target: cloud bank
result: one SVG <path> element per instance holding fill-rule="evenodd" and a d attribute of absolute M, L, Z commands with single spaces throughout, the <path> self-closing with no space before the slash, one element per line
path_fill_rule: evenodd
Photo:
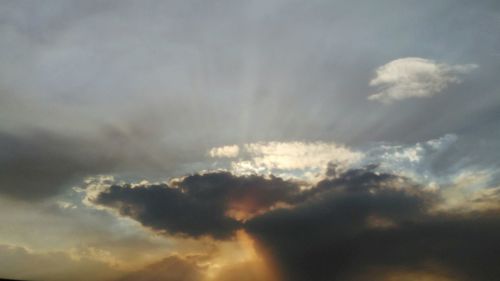
<path fill-rule="evenodd" d="M 476 209 L 470 212 L 456 212 L 436 209 L 444 200 L 440 191 L 429 190 L 417 182 L 400 175 L 380 171 L 378 164 L 339 172 L 332 164 L 323 179 L 311 188 L 302 190 L 298 183 L 277 178 L 266 178 L 262 176 L 236 176 L 226 172 L 198 174 L 183 178 L 171 186 L 150 185 L 146 186 L 114 185 L 97 196 L 93 203 L 117 210 L 121 215 L 133 218 L 144 225 L 165 233 L 179 233 L 194 237 L 206 235 L 221 239 L 231 239 L 237 229 L 245 230 L 256 240 L 275 263 L 284 280 L 370 280 L 393 274 L 423 276 L 427 274 L 462 280 L 490 280 L 499 274 L 496 255 L 500 248 L 497 237 L 500 233 L 500 215 L 496 209 Z M 243 207 L 252 215 L 243 220 L 238 220 L 228 212 L 234 205 Z M 500 206 L 496 192 L 481 195 L 487 197 L 489 203 Z M 363 277 L 363 272 L 376 272 Z"/>

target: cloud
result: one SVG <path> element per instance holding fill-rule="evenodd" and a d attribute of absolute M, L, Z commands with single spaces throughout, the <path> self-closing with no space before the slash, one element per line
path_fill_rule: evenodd
<path fill-rule="evenodd" d="M 90 260 L 111 265 L 116 269 L 125 270 L 132 270 L 165 256 L 165 251 L 173 248 L 172 241 L 163 236 L 153 235 L 138 223 L 134 221 L 118 217 L 108 212 L 89 208 L 76 201 L 67 200 L 75 204 L 70 208 L 65 208 L 56 202 L 47 199 L 41 202 L 12 201 L 0 196 L 0 224 L 1 244 L 18 245 L 31 249 L 30 252 L 41 253 L 48 251 L 55 251 L 68 255 L 77 260 Z M 8 276 L 9 268 L 3 268 L 3 276 Z M 44 279 L 32 277 L 33 280 Z M 78 195 L 74 200 L 80 200 Z"/>
<path fill-rule="evenodd" d="M 153 264 L 141 270 L 129 274 L 116 280 L 117 281 L 156 281 L 160 280 L 165 281 L 200 281 L 205 280 L 204 277 L 203 267 L 197 264 L 195 259 L 188 259 L 177 256 L 169 256 L 161 261 Z"/>
<path fill-rule="evenodd" d="M 138 175 L 148 175 L 167 172 L 173 166 L 172 159 L 178 159 L 177 153 L 181 154 L 181 149 L 173 153 L 167 152 L 157 133 L 154 128 L 146 127 L 131 121 L 121 125 L 103 125 L 96 129 L 85 133 L 68 130 L 61 131 L 44 128 L 18 128 L 13 132 L 5 132 L 0 128 L 0 194 L 20 200 L 31 201 L 37 201 L 55 196 L 87 176 L 114 173 L 131 176 Z M 190 158 L 187 153 L 183 155 L 183 160 Z M 178 168 L 182 165 L 182 161 L 178 160 Z"/>
<path fill-rule="evenodd" d="M 229 168 L 234 174 L 256 174 L 267 175 L 272 174 L 287 178 L 305 178 L 310 179 L 323 174 L 327 164 L 331 162 L 343 167 L 347 167 L 361 160 L 364 156 L 362 152 L 350 148 L 343 145 L 332 142 L 264 142 L 250 143 L 242 145 L 239 158 L 231 161 Z M 229 146 L 212 148 L 209 152 L 211 154 L 220 154 L 227 151 Z"/>
<path fill-rule="evenodd" d="M 215 172 L 204 174 L 197 174 L 185 177 L 169 185 L 161 184 L 112 185 L 106 190 L 99 193 L 95 198 L 91 199 L 94 204 L 115 209 L 122 215 L 132 218 L 153 229 L 173 234 L 181 234 L 196 237 L 208 235 L 220 239 L 232 236 L 235 230 L 241 227 L 242 221 L 274 207 L 280 203 L 291 203 L 300 189 L 297 184 L 274 177 L 266 178 L 254 175 L 250 176 L 236 176 L 226 172 Z"/>
<path fill-rule="evenodd" d="M 107 264 L 97 261 L 85 258 L 75 259 L 66 253 L 54 251 L 48 252 L 34 252 L 29 249 L 23 247 L 10 245 L 0 244 L 0 264 L 1 262 L 0 273 L 0 277 L 28 280 L 52 280 L 56 281 L 73 280 L 77 281 L 90 280 L 107 280 L 117 277 L 123 273 L 114 269 Z"/>
<path fill-rule="evenodd" d="M 458 136 L 453 134 L 447 134 L 438 138 L 412 144 L 405 144 L 383 143 L 372 146 L 364 151 L 365 155 L 362 162 L 366 164 L 373 163 L 379 163 L 380 168 L 393 173 L 409 177 L 421 183 L 425 182 L 442 181 L 439 177 L 435 175 L 436 171 L 436 162 L 456 144 L 458 140 Z M 448 169 L 453 168 L 448 165 Z"/>
<path fill-rule="evenodd" d="M 363 155 L 359 152 L 354 151 L 344 146 L 335 143 L 317 142 L 269 142 L 267 143 L 256 143 L 246 144 L 245 149 L 253 158 L 252 160 L 257 167 L 263 167 L 270 170 L 275 169 L 291 170 L 296 169 L 305 169 L 313 167 L 323 167 L 329 162 L 333 161 L 341 163 L 347 162 L 348 163 L 356 161 Z"/>
<path fill-rule="evenodd" d="M 117 216 L 124 193 L 164 194 L 163 189 L 178 189 L 177 184 L 169 183 L 156 193 L 152 183 L 126 186 L 117 182 L 124 179 L 131 183 L 145 177 L 151 181 L 213 168 L 211 161 L 226 165 L 234 177 L 256 173 L 269 180 L 271 174 L 286 179 L 308 180 L 307 185 L 315 190 L 298 192 L 302 196 L 279 195 L 282 199 L 266 203 L 263 196 L 244 195 L 233 204 L 226 203 L 223 215 L 243 227 L 264 216 L 277 215 L 308 206 L 332 206 L 317 200 L 324 196 L 355 196 L 343 190 L 348 186 L 371 199 L 366 186 L 384 185 L 414 190 L 404 171 L 415 171 L 414 175 L 447 176 L 459 165 L 487 165 L 492 169 L 499 168 L 500 144 L 498 57 L 499 36 L 495 36 L 499 26 L 499 0 L 470 1 L 465 6 L 452 1 L 370 1 L 354 6 L 348 1 L 209 1 L 152 1 L 143 6 L 130 1 L 57 1 L 3 1 L 0 5 L 2 63 L 0 67 L 0 130 L 5 133 L 0 142 L 0 196 L 30 201 L 2 207 L 0 238 L 36 244 L 40 248 L 69 248 L 80 243 L 111 252 L 122 261 L 138 263 L 137 255 L 158 258 L 158 252 L 177 251 L 179 246 L 126 239 L 132 224 L 148 235 L 170 241 L 179 239 L 156 234 L 135 221 L 144 217 Z M 393 59 L 381 58 L 389 54 L 410 54 L 416 50 L 440 61 L 433 64 L 448 64 L 446 86 L 436 97 L 389 108 L 376 106 L 366 97 L 396 86 L 391 82 L 375 85 L 370 93 L 365 93 L 373 70 Z M 370 172 L 360 169 L 356 160 L 341 161 L 340 152 L 331 146 L 319 154 L 308 140 L 337 141 L 351 145 L 370 146 L 372 141 L 423 143 L 419 146 L 404 145 L 387 149 L 387 158 Z M 148 225 L 164 232 L 166 219 L 182 226 L 184 209 L 174 208 L 176 203 L 187 205 L 192 195 L 177 194 L 181 199 L 152 204 L 153 199 L 127 198 L 123 204 L 157 218 Z M 111 173 L 115 178 L 101 190 L 91 187 L 96 198 L 113 184 L 120 186 L 104 207 L 117 210 L 109 213 L 77 204 L 83 193 L 73 194 L 69 188 L 85 177 Z M 460 147 L 453 147 L 445 160 L 429 161 L 428 151 L 439 155 L 422 140 L 451 132 L 460 134 Z M 369 214 L 365 228 L 392 231 L 405 228 L 393 217 Z M 470 198 L 478 204 L 475 211 L 494 210 L 493 189 Z M 238 144 L 238 153 L 225 149 L 213 155 L 228 156 L 207 159 L 207 151 L 217 144 Z M 469 76 L 455 67 L 457 57 L 465 62 L 476 62 L 482 67 Z M 55 211 L 69 215 L 57 220 L 36 205 L 52 201 Z M 322 228 L 315 234 L 304 228 L 304 235 L 312 238 L 312 249 L 320 249 Z M 255 144 L 260 141 L 273 149 L 247 152 L 243 144 Z M 281 145 L 270 146 L 268 140 L 291 145 L 290 140 L 301 140 L 300 144 L 281 150 Z M 62 209 L 55 204 L 59 200 L 77 205 L 76 209 Z M 289 239 L 307 253 L 307 240 Z M 48 129 L 42 134 L 25 132 L 35 127 Z M 328 171 L 328 179 L 324 179 L 329 161 L 340 161 Z M 380 158 L 361 156 L 361 164 Z M 192 233 L 191 229 L 178 226 L 178 233 Z M 100 127 L 114 125 L 113 131 L 101 132 Z M 196 198 L 196 204 L 205 200 L 210 207 L 211 198 Z M 441 247 L 430 242 L 433 247 L 419 246 L 430 251 Z M 346 147 L 350 151 L 365 154 L 365 150 Z M 440 187 L 434 189 L 436 198 L 443 195 Z M 428 89 L 439 89 L 432 78 Z M 325 237 L 335 232 L 326 226 Z M 197 231 L 210 234 L 213 230 L 205 228 Z M 322 216 L 311 216 L 312 225 Z M 115 220 L 98 218 L 104 213 Z M 291 227 L 294 238 L 300 229 Z M 346 248 L 356 254 L 357 247 Z M 494 232 L 484 228 L 484 235 Z M 209 178 L 201 177 L 199 185 Z M 468 202 L 459 202 L 458 209 Z"/>
<path fill-rule="evenodd" d="M 486 211 L 500 211 L 500 188 L 494 179 L 495 172 L 490 169 L 483 170 L 473 169 L 465 170 L 451 176 L 449 182 L 441 185 L 440 190 L 443 198 L 442 202 L 435 207 L 436 211 L 450 211 L 460 213 L 466 213 Z"/>
<path fill-rule="evenodd" d="M 476 208 L 467 212 L 459 212 L 449 209 L 435 209 L 446 201 L 440 190 L 431 190 L 409 178 L 393 173 L 382 171 L 378 164 L 344 170 L 330 164 L 322 180 L 309 189 L 301 189 L 296 183 L 262 176 L 237 176 L 227 172 L 218 172 L 194 175 L 172 181 L 169 185 L 115 185 L 100 193 L 92 203 L 118 210 L 121 215 L 130 217 L 151 228 L 173 234 L 183 234 L 194 237 L 210 236 L 223 240 L 232 238 L 236 229 L 242 229 L 249 233 L 276 265 L 285 280 L 371 280 L 360 273 L 373 271 L 380 276 L 441 277 L 456 280 L 489 280 L 500 273 L 496 265 L 496 253 L 500 248 L 500 244 L 496 238 L 500 233 L 500 217 L 493 205 L 498 205 L 498 191 L 483 192 L 474 199 L 480 204 L 487 204 L 488 208 Z M 235 205 L 253 215 L 239 221 L 229 212 Z M 279 202 L 284 202 L 287 206 L 272 208 Z"/>
<path fill-rule="evenodd" d="M 242 241 L 241 234 L 244 232 L 239 232 L 239 236 L 235 241 L 218 243 L 213 249 L 213 253 L 199 254 L 171 255 L 140 270 L 125 275 L 114 281 L 155 281 L 159 280 L 166 281 L 232 281 L 236 280 L 249 281 L 275 281 L 280 280 L 265 261 L 254 253 L 249 256 L 243 257 L 246 250 L 254 251 L 253 245 L 244 245 L 250 241 Z"/>
<path fill-rule="evenodd" d="M 426 191 L 423 187 L 412 181 L 397 175 L 380 173 L 376 167 L 372 166 L 334 175 L 318 184 L 314 196 L 309 196 L 307 200 L 293 208 L 272 211 L 255 218 L 245 225 L 248 232 L 259 240 L 275 259 L 287 280 L 387 280 L 381 277 L 377 279 L 374 272 L 363 277 L 358 274 L 375 269 L 379 271 L 379 276 L 399 276 L 399 280 L 412 277 L 422 281 L 424 277 L 449 280 L 491 280 L 500 273 L 496 265 L 496 251 L 500 250 L 500 243 L 496 238 L 500 233 L 500 217 L 498 213 L 487 212 L 462 213 L 446 212 L 436 213 L 429 211 L 442 200 L 439 193 Z"/>
<path fill-rule="evenodd" d="M 44 131 L 38 131 L 25 134 L 10 134 L 0 133 L 0 146 L 2 150 L 0 154 L 0 193 L 19 199 L 34 200 L 45 198 L 54 195 L 61 191 L 65 184 L 70 183 L 73 179 L 110 168 L 114 159 L 103 154 L 99 155 L 92 143 L 82 139 L 78 139 Z"/>
<path fill-rule="evenodd" d="M 273 176 L 269 177 L 258 175 L 240 176 L 225 172 L 214 172 L 187 176 L 183 178 L 172 180 L 170 184 L 163 183 L 155 184 L 146 183 L 132 184 L 113 184 L 89 191 L 92 195 L 86 199 L 97 207 L 104 207 L 117 210 L 120 215 L 133 218 L 143 225 L 168 234 L 179 234 L 193 237 L 210 236 L 219 239 L 226 239 L 232 236 L 236 230 L 245 227 L 245 223 L 274 210 L 293 208 L 314 200 L 327 194 L 339 194 L 343 191 L 351 193 L 368 191 L 373 192 L 387 189 L 392 190 L 407 186 L 414 193 L 419 192 L 410 179 L 394 174 L 379 172 L 377 164 L 357 169 L 339 170 L 336 165 L 330 164 L 325 178 L 309 189 L 303 189 L 299 182 L 289 181 Z"/>
<path fill-rule="evenodd" d="M 232 145 L 228 146 L 217 147 L 210 149 L 209 154 L 211 157 L 226 158 L 233 158 L 238 156 L 239 152 L 239 147 L 236 145 Z"/>
<path fill-rule="evenodd" d="M 66 187 L 84 177 L 95 174 L 113 173 L 132 174 L 143 174 L 143 171 L 161 171 L 164 167 L 164 161 L 151 157 L 149 152 L 142 149 L 146 144 L 136 142 L 136 136 L 111 128 L 103 130 L 101 138 L 80 138 L 44 130 L 32 131 L 27 133 L 13 134 L 0 133 L 0 145 L 5 148 L 0 154 L 0 193 L 17 199 L 30 200 L 39 200 L 58 194 Z M 258 174 L 263 175 L 275 175 L 288 179 L 304 179 L 312 181 L 320 180 L 329 162 L 346 169 L 367 160 L 386 162 L 395 161 L 397 154 L 400 160 L 408 156 L 413 156 L 412 161 L 417 159 L 422 151 L 418 147 L 398 152 L 403 147 L 385 146 L 366 151 L 353 148 L 332 142 L 300 142 L 263 142 L 215 147 L 209 150 L 209 155 L 216 157 L 229 157 L 228 165 L 223 167 L 238 175 Z M 440 141 L 452 142 L 455 137 L 451 135 L 430 142 L 426 147 L 438 147 Z M 112 145 L 111 139 L 119 139 L 119 145 Z M 380 155 L 385 155 L 385 159 L 380 159 Z"/>
<path fill-rule="evenodd" d="M 377 87 L 378 92 L 369 96 L 368 99 L 389 103 L 399 100 L 410 98 L 421 98 L 433 96 L 441 92 L 451 84 L 461 82 L 459 75 L 468 73 L 478 67 L 476 64 L 450 65 L 433 61 L 428 59 L 413 57 L 407 57 L 394 60 L 384 65 L 377 68 L 375 76 L 370 82 L 370 86 Z"/>
<path fill-rule="evenodd" d="M 230 171 L 234 174 L 241 175 L 257 174 L 262 175 L 273 175 L 287 179 L 303 180 L 311 185 L 323 179 L 329 165 L 334 165 L 337 170 L 345 170 L 377 163 L 382 170 L 406 176 L 419 181 L 438 181 L 438 176 L 435 175 L 437 168 L 435 164 L 455 146 L 460 138 L 454 134 L 446 134 L 441 137 L 411 144 L 404 144 L 396 142 L 384 142 L 372 143 L 359 148 L 346 146 L 332 142 L 263 142 L 242 144 L 237 158 L 226 159 L 227 161 L 219 160 L 213 163 L 214 167 Z M 229 146 L 214 147 L 209 151 L 215 151 Z M 447 168 L 453 168 L 449 164 Z"/>

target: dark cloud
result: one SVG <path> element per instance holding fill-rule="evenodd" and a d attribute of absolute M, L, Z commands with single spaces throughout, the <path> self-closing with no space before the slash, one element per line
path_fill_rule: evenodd
<path fill-rule="evenodd" d="M 121 215 L 132 217 L 140 222 L 144 225 L 159 230 L 167 231 L 174 234 L 180 233 L 195 236 L 199 236 L 208 234 L 218 237 L 225 237 L 231 234 L 238 226 L 238 222 L 224 215 L 225 207 L 216 203 L 201 198 L 191 197 L 180 190 L 172 188 L 166 185 L 154 185 L 145 187 L 113 186 L 106 193 L 101 193 L 95 201 L 96 203 L 118 209 Z"/>
<path fill-rule="evenodd" d="M 493 214 L 460 215 L 454 214 L 433 214 L 428 211 L 439 199 L 439 195 L 425 192 L 415 184 L 395 175 L 379 173 L 371 168 L 351 170 L 319 183 L 320 194 L 293 209 L 283 209 L 270 212 L 254 219 L 246 224 L 246 229 L 270 250 L 288 280 L 372 280 L 373 276 L 363 279 L 355 275 L 373 268 L 417 268 L 421 271 L 432 270 L 428 264 L 437 265 L 456 273 L 464 280 L 494 280 L 500 275 L 500 271 L 497 266 L 500 243 L 497 238 L 500 233 L 500 216 Z"/>
<path fill-rule="evenodd" d="M 274 177 L 268 179 L 258 176 L 236 176 L 226 172 L 199 174 L 186 177 L 171 185 L 113 186 L 96 198 L 95 203 L 117 209 L 122 215 L 131 217 L 145 225 L 158 230 L 195 236 L 210 235 L 219 239 L 228 238 L 236 228 L 243 228 L 254 237 L 276 263 L 286 280 L 371 280 L 363 274 L 375 269 L 386 273 L 392 270 L 413 270 L 417 272 L 436 272 L 455 276 L 455 280 L 491 280 L 500 275 L 497 253 L 500 249 L 500 217 L 497 213 L 476 211 L 467 213 L 433 212 L 433 207 L 443 202 L 439 192 L 426 191 L 422 186 L 402 176 L 381 172 L 376 165 L 341 172 L 330 166 L 327 177 L 311 189 L 300 191 L 297 184 Z M 263 210 L 245 221 L 234 219 L 228 215 L 231 204 L 238 201 L 249 202 Z M 268 208 L 278 202 L 288 203 L 291 208 Z"/>
<path fill-rule="evenodd" d="M 148 227 L 174 234 L 184 234 L 196 237 L 206 235 L 210 235 L 216 238 L 224 238 L 232 235 L 233 231 L 243 225 L 240 221 L 269 208 L 279 202 L 291 202 L 299 190 L 297 185 L 275 177 L 265 178 L 258 176 L 235 176 L 227 172 L 217 172 L 205 174 L 197 174 L 186 177 L 172 186 L 164 184 L 133 186 L 127 185 L 120 186 L 114 185 L 94 199 L 95 204 L 116 208 L 122 215 L 132 217 Z"/>
<path fill-rule="evenodd" d="M 381 173 L 377 172 L 378 165 L 368 165 L 362 168 L 356 169 L 350 169 L 346 171 L 338 171 L 336 165 L 329 164 L 326 172 L 327 178 L 319 182 L 313 190 L 315 192 L 327 191 L 333 188 L 340 189 L 346 189 L 350 193 L 358 191 L 361 192 L 371 189 L 376 189 L 392 184 L 396 181 L 405 181 L 407 184 L 411 183 L 405 178 L 394 174 L 386 173 Z"/>

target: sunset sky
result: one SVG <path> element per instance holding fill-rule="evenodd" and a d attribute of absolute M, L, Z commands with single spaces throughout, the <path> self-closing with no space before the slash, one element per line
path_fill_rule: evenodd
<path fill-rule="evenodd" d="M 500 281 L 500 4 L 499 0 L 341 1 L 314 0 L 84 1 L 51 0 L 45 1 L 0 1 L 0 278 L 42 281 L 394 281 Z"/>

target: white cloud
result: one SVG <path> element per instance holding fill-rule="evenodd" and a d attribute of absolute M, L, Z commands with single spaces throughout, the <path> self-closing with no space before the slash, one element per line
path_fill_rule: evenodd
<path fill-rule="evenodd" d="M 218 162 L 216 167 L 238 174 L 247 174 L 274 175 L 286 178 L 305 180 L 312 183 L 323 178 L 330 163 L 336 165 L 339 170 L 349 169 L 371 164 L 378 164 L 381 170 L 406 176 L 417 181 L 431 183 L 436 180 L 433 170 L 432 165 L 436 159 L 457 141 L 458 137 L 453 134 L 447 134 L 442 137 L 412 144 L 384 143 L 376 143 L 364 148 L 354 148 L 331 142 L 259 142 L 240 145 L 238 151 L 238 158 L 220 155 L 232 155 L 227 152 L 229 147 L 239 147 L 237 146 L 225 146 L 212 148 L 208 153 L 217 157 L 224 157 L 233 158 L 226 162 Z"/>
<path fill-rule="evenodd" d="M 407 57 L 394 60 L 380 67 L 376 70 L 375 77 L 370 81 L 370 85 L 377 88 L 378 92 L 369 96 L 368 99 L 389 103 L 395 101 L 414 97 L 417 98 L 430 97 L 435 95 L 447 88 L 449 84 L 462 82 L 459 75 L 468 73 L 479 66 L 474 64 L 454 65 L 450 65 L 442 63 L 438 63 L 432 60 L 414 57 Z"/>
<path fill-rule="evenodd" d="M 73 190 L 78 193 L 83 193 L 84 197 L 82 202 L 87 206 L 92 207 L 103 209 L 102 207 L 94 205 L 92 202 L 100 193 L 106 190 L 113 184 L 116 182 L 114 177 L 110 175 L 98 175 L 94 176 L 85 178 L 85 188 L 78 187 L 74 187 Z"/>
<path fill-rule="evenodd" d="M 242 144 L 239 159 L 230 162 L 230 168 L 234 173 L 241 174 L 272 174 L 281 176 L 287 178 L 304 178 L 311 179 L 319 176 L 323 176 L 329 163 L 333 163 L 343 167 L 347 167 L 360 161 L 364 156 L 362 152 L 331 142 L 260 142 L 256 143 Z M 209 151 L 209 155 L 231 155 L 226 148 L 234 146 L 225 146 L 213 148 Z"/>
<path fill-rule="evenodd" d="M 362 153 L 354 151 L 344 146 L 335 143 L 315 142 L 308 143 L 306 142 L 269 142 L 267 143 L 256 143 L 246 144 L 245 149 L 249 154 L 253 156 L 253 161 L 257 166 L 261 166 L 270 169 L 281 169 L 286 170 L 301 169 L 305 169 L 309 167 L 318 167 L 322 168 L 326 167 L 329 162 L 350 163 L 358 161 L 362 157 Z"/>
<path fill-rule="evenodd" d="M 236 145 L 231 145 L 227 146 L 217 147 L 210 149 L 209 154 L 211 157 L 224 158 L 233 158 L 238 156 L 239 152 L 239 147 Z"/>

